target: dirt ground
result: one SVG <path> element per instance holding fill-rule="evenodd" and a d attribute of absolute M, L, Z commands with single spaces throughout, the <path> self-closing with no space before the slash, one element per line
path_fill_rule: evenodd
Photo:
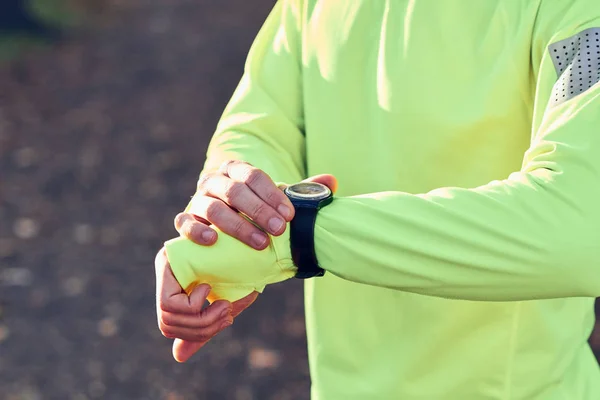
<path fill-rule="evenodd" d="M 163 240 L 174 234 L 172 218 L 186 203 L 195 186 L 208 139 L 225 104 L 238 81 L 247 49 L 273 1 L 227 0 L 160 1 L 122 0 L 108 5 L 85 29 L 77 30 L 62 45 L 30 51 L 23 59 L 0 65 L 0 399 L 170 399 L 307 399 L 309 388 L 301 286 L 294 282 L 270 288 L 253 308 L 252 316 L 244 315 L 187 365 L 178 365 L 171 359 L 170 344 L 155 327 L 153 257 Z"/>
<path fill-rule="evenodd" d="M 274 0 L 104 0 L 88 0 L 96 16 L 59 45 L 32 50 L 21 59 L 0 64 L 0 400 L 68 399 L 165 400 L 198 399 L 269 400 L 308 399 L 309 383 L 304 330 L 302 288 L 298 281 L 270 287 L 253 308 L 186 365 L 177 365 L 171 358 L 169 341 L 161 336 L 155 323 L 153 257 L 163 240 L 174 234 L 171 218 L 183 207 L 193 190 L 210 134 L 241 73 L 242 63 L 253 38 Z M 600 333 L 595 340 L 600 350 Z"/>

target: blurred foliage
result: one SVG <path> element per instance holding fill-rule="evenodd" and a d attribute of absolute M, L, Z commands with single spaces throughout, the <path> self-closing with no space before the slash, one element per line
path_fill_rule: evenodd
<path fill-rule="evenodd" d="M 29 0 L 27 5 L 29 10 L 43 22 L 53 26 L 68 29 L 76 25 L 78 18 L 77 12 L 75 12 L 74 2 L 67 0 Z M 0 61 L 4 60 L 8 60 L 19 56 L 22 52 L 32 48 L 43 46 L 48 43 L 46 39 L 24 35 L 0 35 Z"/>
<path fill-rule="evenodd" d="M 30 9 L 43 20 L 52 24 L 65 26 L 72 25 L 75 20 L 75 15 L 73 11 L 73 2 L 65 0 L 30 0 Z"/>

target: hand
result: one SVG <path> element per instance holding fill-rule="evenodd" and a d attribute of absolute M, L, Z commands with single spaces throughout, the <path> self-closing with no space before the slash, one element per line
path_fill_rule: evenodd
<path fill-rule="evenodd" d="M 171 270 L 164 248 L 158 252 L 155 260 L 156 280 L 156 301 L 158 325 L 163 335 L 168 338 L 176 339 L 173 345 L 173 356 L 177 362 L 185 362 L 212 338 L 221 331 L 232 324 L 235 317 L 248 307 L 256 300 L 258 293 L 255 292 L 233 303 L 223 300 L 216 301 L 204 308 L 210 289 L 209 285 L 201 285 L 195 288 L 189 296 L 185 292 L 178 283 Z"/>
<path fill-rule="evenodd" d="M 229 235 L 258 250 L 263 250 L 269 245 L 269 239 L 265 232 L 278 236 L 285 232 L 286 223 L 293 219 L 294 209 L 290 201 L 280 188 L 276 185 L 266 173 L 244 162 L 238 161 L 227 161 L 217 173 L 204 175 L 199 181 L 197 193 L 194 197 L 191 212 L 178 214 L 175 219 L 175 227 L 181 235 L 200 245 L 213 245 L 217 239 L 217 233 L 209 227 L 212 224 Z M 319 175 L 305 180 L 324 184 L 335 191 L 337 184 L 336 179 L 331 175 Z M 248 216 L 260 229 L 241 216 L 238 211 Z"/>

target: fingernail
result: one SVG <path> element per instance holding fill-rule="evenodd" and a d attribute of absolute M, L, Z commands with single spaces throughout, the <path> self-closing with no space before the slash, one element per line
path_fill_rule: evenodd
<path fill-rule="evenodd" d="M 206 230 L 202 233 L 202 237 L 205 242 L 212 242 L 214 239 L 214 232 L 207 230 Z"/>
<path fill-rule="evenodd" d="M 230 314 L 231 310 L 228 308 L 227 308 L 223 310 L 220 315 L 221 318 L 225 318 Z"/>
<path fill-rule="evenodd" d="M 266 243 L 267 239 L 267 238 L 265 235 L 257 233 L 253 233 L 251 237 L 252 237 L 252 240 L 256 246 L 261 247 Z"/>
<path fill-rule="evenodd" d="M 269 228 L 272 233 L 275 233 L 280 231 L 285 223 L 282 219 L 278 218 L 271 218 L 268 223 Z"/>
<path fill-rule="evenodd" d="M 288 218 L 291 216 L 291 209 L 284 205 L 279 205 L 277 209 L 278 211 L 283 217 L 287 219 Z"/>

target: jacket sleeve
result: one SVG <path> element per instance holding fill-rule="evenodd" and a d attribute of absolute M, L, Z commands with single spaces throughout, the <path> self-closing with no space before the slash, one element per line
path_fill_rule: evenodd
<path fill-rule="evenodd" d="M 257 36 L 249 52 L 241 80 L 222 116 L 209 146 L 203 173 L 217 170 L 224 161 L 233 159 L 246 161 L 265 171 L 276 181 L 295 182 L 305 177 L 305 162 L 300 44 L 301 5 L 299 0 L 280 0 L 274 7 Z M 273 243 L 268 249 L 259 252 L 248 247 L 221 232 L 215 246 L 201 247 L 182 237 L 167 241 L 165 247 L 174 274 L 181 286 L 189 292 L 199 283 L 210 283 L 213 289 L 209 296 L 210 302 L 219 299 L 236 300 L 256 290 L 262 292 L 267 284 L 287 279 L 293 276 L 295 270 L 285 261 L 277 262 Z M 193 200 L 185 210 L 193 212 Z M 254 270 L 247 265 L 257 265 Z"/>
<path fill-rule="evenodd" d="M 297 0 L 278 0 L 252 45 L 245 64 L 244 73 L 238 86 L 221 117 L 207 151 L 207 157 L 203 172 L 214 171 L 225 161 L 234 159 L 248 162 L 261 169 L 277 181 L 296 182 L 305 176 L 305 161 L 301 57 L 300 27 L 301 21 L 301 7 Z"/>
<path fill-rule="evenodd" d="M 600 20 L 595 20 L 538 39 L 532 53 L 538 54 L 536 108 L 531 144 L 524 157 L 522 168 L 504 179 L 471 189 L 448 187 L 417 195 L 398 192 L 377 193 L 337 199 L 318 214 L 314 243 L 320 264 L 331 273 L 347 280 L 432 296 L 481 301 L 510 301 L 567 297 L 600 296 L 600 82 Z M 562 47 L 568 43 L 575 43 L 567 53 Z M 559 47 L 565 55 L 557 58 Z M 584 42 L 593 36 L 593 43 Z"/>

